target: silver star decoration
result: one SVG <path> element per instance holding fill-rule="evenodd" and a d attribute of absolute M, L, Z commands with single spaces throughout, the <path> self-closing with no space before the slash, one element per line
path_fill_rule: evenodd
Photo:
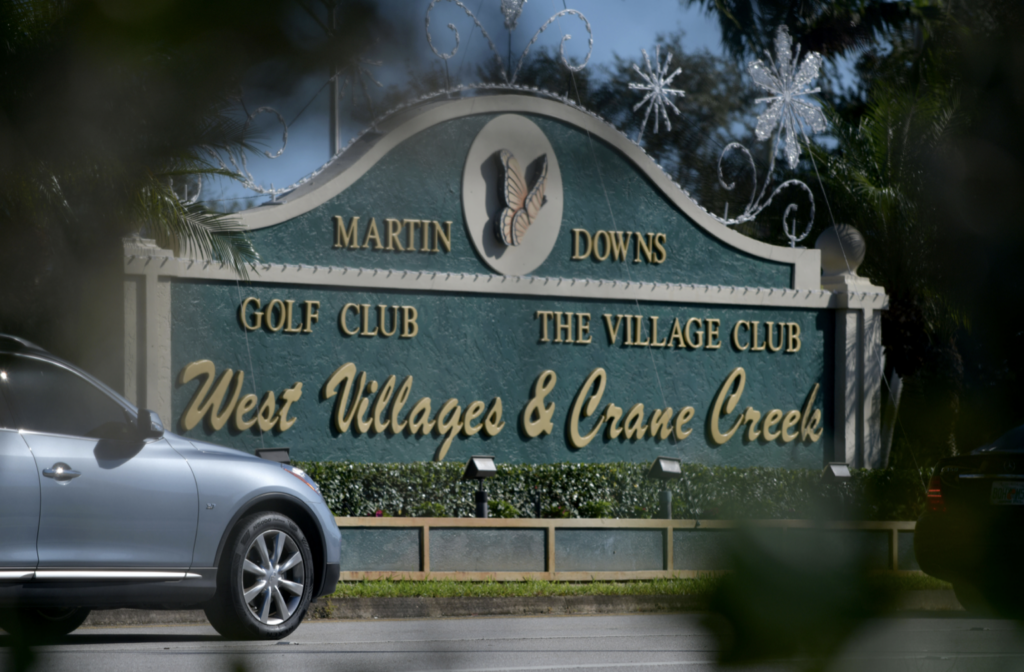
<path fill-rule="evenodd" d="M 671 123 L 667 112 L 669 108 L 678 115 L 682 114 L 672 101 L 672 97 L 686 95 L 683 90 L 668 88 L 674 78 L 681 73 L 681 67 L 667 75 L 672 56 L 669 52 L 666 57 L 664 64 L 660 64 L 660 54 L 659 47 L 655 46 L 655 63 L 657 67 L 653 69 L 646 50 L 641 50 L 645 60 L 647 73 L 643 72 L 634 62 L 633 68 L 646 83 L 642 84 L 629 83 L 629 90 L 648 91 L 643 99 L 632 108 L 634 112 L 646 105 L 645 113 L 637 141 L 641 139 L 651 112 L 654 111 L 653 133 L 659 133 L 659 115 L 664 119 L 666 131 L 671 131 Z"/>
<path fill-rule="evenodd" d="M 748 71 L 756 84 L 774 95 L 756 99 L 758 103 L 769 102 L 767 109 L 758 117 L 755 133 L 760 141 L 767 140 L 778 126 L 781 143 L 776 145 L 776 152 L 781 146 L 791 170 L 797 166 L 801 152 L 799 140 L 805 126 L 809 127 L 815 134 L 827 130 L 827 123 L 821 109 L 802 97 L 819 92 L 820 88 L 808 88 L 818 76 L 823 58 L 818 52 L 809 52 L 803 62 L 798 65 L 800 54 L 798 45 L 795 50 L 787 28 L 783 25 L 777 29 L 775 40 L 776 61 L 772 59 L 771 54 L 766 50 L 769 66 L 759 59 L 748 64 Z"/>
<path fill-rule="evenodd" d="M 511 31 L 515 29 L 520 15 L 527 0 L 501 0 L 500 8 L 504 18 L 504 24 L 507 30 Z"/>

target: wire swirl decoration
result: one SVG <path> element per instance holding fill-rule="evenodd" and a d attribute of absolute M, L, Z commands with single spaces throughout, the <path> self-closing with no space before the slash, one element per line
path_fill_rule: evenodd
<path fill-rule="evenodd" d="M 435 6 L 443 1 L 454 4 L 462 9 L 480 31 L 493 53 L 504 84 L 514 84 L 525 60 L 531 48 L 545 31 L 560 18 L 564 16 L 572 16 L 582 21 L 588 35 L 588 50 L 583 62 L 576 66 L 572 65 L 565 56 L 565 43 L 573 37 L 565 32 L 559 44 L 559 54 L 562 64 L 572 72 L 578 72 L 584 69 L 589 62 L 593 49 L 593 33 L 590 23 L 582 13 L 574 9 L 564 9 L 551 16 L 534 34 L 519 57 L 512 71 L 511 54 L 507 67 L 496 45 L 476 16 L 461 0 L 432 0 L 426 9 L 425 22 L 425 31 L 429 46 L 435 55 L 442 59 L 445 63 L 457 54 L 460 44 L 460 34 L 454 23 L 448 23 L 447 27 L 453 35 L 455 44 L 450 52 L 439 51 L 432 38 L 430 27 L 430 15 Z M 502 10 L 505 17 L 505 25 L 510 31 L 515 28 L 522 5 L 510 9 L 504 2 Z"/>
<path fill-rule="evenodd" d="M 318 168 L 299 180 L 285 187 L 275 189 L 272 183 L 269 188 L 258 184 L 255 178 L 248 169 L 246 156 L 243 150 L 226 150 L 227 164 L 219 152 L 208 146 L 203 146 L 204 150 L 213 157 L 221 169 L 231 173 L 240 180 L 242 187 L 259 194 L 271 196 L 271 202 L 276 201 L 277 196 L 290 192 L 314 179 L 341 154 L 342 149 Z M 380 66 L 380 62 L 358 56 L 343 69 L 334 73 L 328 81 L 333 80 L 339 84 L 339 98 L 343 98 L 348 87 L 354 88 L 357 82 L 361 87 L 372 118 L 373 114 L 372 102 L 365 79 L 368 79 L 378 87 L 384 87 L 373 75 L 367 66 Z M 260 114 L 272 114 L 281 127 L 281 146 L 275 153 L 265 151 L 261 153 L 269 159 L 279 158 L 287 148 L 289 126 L 281 113 L 272 107 L 264 106 L 247 115 L 243 128 L 243 133 L 249 129 Z M 179 199 L 184 205 L 190 205 L 198 201 L 202 188 L 202 179 L 198 184 L 198 191 L 192 192 L 185 188 Z"/>
<path fill-rule="evenodd" d="M 715 219 L 727 226 L 733 226 L 754 221 L 760 213 L 772 203 L 774 198 L 786 189 L 795 188 L 806 193 L 809 201 L 809 218 L 802 233 L 797 235 L 797 223 L 794 217 L 800 207 L 795 203 L 789 203 L 785 208 L 782 219 L 784 233 L 789 241 L 791 248 L 795 246 L 809 235 L 816 213 L 814 195 L 810 188 L 802 181 L 798 179 L 785 180 L 769 193 L 775 162 L 775 153 L 773 149 L 764 183 L 758 192 L 757 173 L 755 162 L 749 150 L 737 141 L 726 145 L 718 161 L 718 171 L 719 183 L 725 190 L 732 191 L 736 186 L 736 181 L 728 182 L 724 174 L 723 164 L 726 157 L 730 152 L 739 151 L 744 155 L 752 176 L 752 187 L 749 201 L 741 214 L 732 218 L 728 218 L 728 203 L 722 217 L 712 214 Z"/>
<path fill-rule="evenodd" d="M 262 188 L 254 184 L 254 179 L 247 179 L 242 187 L 254 188 L 259 193 L 270 195 L 273 203 L 277 196 L 290 192 L 310 182 L 320 175 L 324 170 L 369 134 L 376 133 L 378 125 L 400 113 L 425 103 L 450 97 L 453 92 L 462 95 L 477 95 L 483 92 L 512 92 L 551 99 L 581 112 L 602 123 L 611 124 L 606 119 L 572 99 L 564 95 L 533 86 L 486 83 L 459 84 L 449 89 L 440 89 L 403 101 L 379 115 L 367 126 L 362 131 L 351 137 L 343 148 L 318 168 L 296 182 L 284 188 Z M 217 154 L 214 148 L 204 147 L 220 164 L 222 168 L 230 171 Z M 667 179 L 685 194 L 689 195 L 686 189 L 675 181 L 670 174 L 665 173 Z M 242 176 L 238 171 L 232 171 L 235 175 Z M 194 196 L 198 201 L 198 196 L 190 193 L 190 197 Z M 242 163 L 240 158 L 236 163 Z"/>
<path fill-rule="evenodd" d="M 222 170 L 232 173 L 239 178 L 243 187 L 259 194 L 268 195 L 274 200 L 279 195 L 287 192 L 308 181 L 320 173 L 327 164 L 318 169 L 295 184 L 283 188 L 275 189 L 272 183 L 269 188 L 259 184 L 249 170 L 245 151 L 241 149 L 230 149 L 223 151 L 227 158 L 227 164 L 221 153 L 209 146 L 202 147 L 217 163 Z M 257 109 L 248 115 L 242 129 L 243 136 L 260 114 L 269 114 L 274 116 L 282 128 L 281 145 L 277 152 L 265 151 L 261 152 L 267 159 L 275 159 L 280 157 L 284 152 L 287 146 L 288 136 L 288 126 L 283 116 L 275 108 L 264 106 Z"/>
<path fill-rule="evenodd" d="M 775 40 L 775 59 L 766 49 L 767 65 L 760 59 L 748 63 L 748 71 L 756 85 L 774 95 L 756 99 L 757 103 L 769 103 L 758 119 L 755 134 L 760 141 L 771 138 L 770 158 L 763 185 L 758 188 L 757 171 L 751 151 L 738 142 L 729 143 L 723 150 L 718 162 L 719 183 L 727 191 L 735 190 L 736 182 L 726 180 L 723 165 L 728 154 L 738 151 L 742 153 L 751 172 L 752 184 L 750 199 L 740 215 L 729 219 L 727 203 L 723 216 L 711 215 L 718 221 L 728 226 L 751 222 L 784 190 L 794 188 L 805 193 L 809 201 L 809 217 L 802 233 L 798 233 L 798 224 L 795 217 L 799 208 L 796 203 L 788 203 L 783 214 L 783 231 L 792 248 L 809 235 L 816 213 L 813 191 L 803 181 L 796 179 L 786 180 L 771 190 L 776 157 L 781 150 L 791 170 L 797 166 L 801 152 L 799 141 L 801 137 L 809 145 L 810 141 L 803 129 L 806 125 L 815 133 L 826 131 L 827 125 L 821 110 L 802 97 L 819 92 L 818 88 L 810 89 L 810 85 L 818 76 L 822 61 L 821 54 L 810 51 L 801 63 L 799 45 L 794 49 L 787 27 L 783 25 L 777 29 Z"/>

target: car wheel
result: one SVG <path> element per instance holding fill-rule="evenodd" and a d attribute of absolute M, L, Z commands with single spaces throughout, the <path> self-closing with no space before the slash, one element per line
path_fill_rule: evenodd
<path fill-rule="evenodd" d="M 74 607 L 70 608 L 36 608 L 19 607 L 0 610 L 0 626 L 13 637 L 21 637 L 30 642 L 51 641 L 65 636 L 79 627 L 86 619 L 90 612 L 89 608 Z"/>
<path fill-rule="evenodd" d="M 258 513 L 241 520 L 228 541 L 219 571 L 216 597 L 205 609 L 208 619 L 218 632 L 229 639 L 280 639 L 294 631 L 303 619 L 310 603 L 313 590 L 313 562 L 309 545 L 302 531 L 289 517 L 276 513 Z"/>

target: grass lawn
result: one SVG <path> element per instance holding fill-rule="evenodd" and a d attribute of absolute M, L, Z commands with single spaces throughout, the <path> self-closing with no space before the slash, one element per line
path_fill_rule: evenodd
<path fill-rule="evenodd" d="M 491 581 L 475 582 L 446 579 L 417 581 L 385 579 L 371 581 L 341 582 L 333 596 L 341 598 L 418 597 L 521 597 L 587 595 L 707 595 L 712 593 L 721 579 L 715 575 L 691 579 L 662 579 L 620 582 L 601 581 L 589 582 L 572 582 L 529 580 L 506 582 Z M 925 575 L 900 575 L 878 574 L 872 577 L 884 591 L 900 592 L 914 590 L 952 589 L 950 584 Z"/>

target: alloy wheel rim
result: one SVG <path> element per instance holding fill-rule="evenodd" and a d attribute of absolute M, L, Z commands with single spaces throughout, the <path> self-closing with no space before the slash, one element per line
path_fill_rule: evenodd
<path fill-rule="evenodd" d="M 245 555 L 240 579 L 243 597 L 254 618 L 266 625 L 278 625 L 289 619 L 299 606 L 304 589 L 304 571 L 302 557 L 297 544 L 291 536 L 281 530 L 271 530 L 259 534 L 251 543 Z"/>

